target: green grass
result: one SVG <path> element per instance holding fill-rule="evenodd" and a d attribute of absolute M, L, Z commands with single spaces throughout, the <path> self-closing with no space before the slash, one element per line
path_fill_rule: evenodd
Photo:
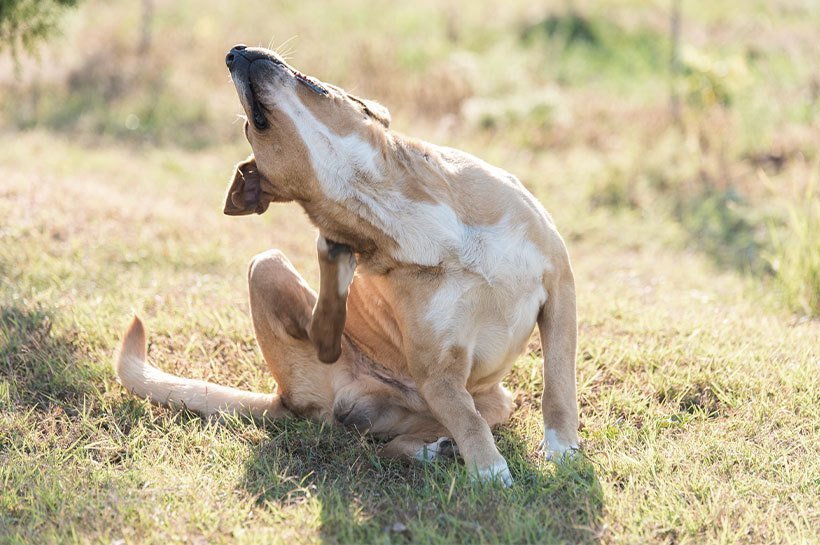
<path fill-rule="evenodd" d="M 669 223 L 660 239 L 646 238 L 630 213 L 607 214 L 605 222 L 565 220 L 578 278 L 580 327 L 579 378 L 585 457 L 563 468 L 538 459 L 540 371 L 536 352 L 521 358 L 508 382 L 519 406 L 510 424 L 496 433 L 517 482 L 510 491 L 471 485 L 458 463 L 427 468 L 380 460 L 375 442 L 320 424 L 291 420 L 262 427 L 247 421 L 211 422 L 134 400 L 115 383 L 108 363 L 131 306 L 138 308 L 150 327 L 150 356 L 166 370 L 252 388 L 272 388 L 253 340 L 245 301 L 244 266 L 254 252 L 281 246 L 315 283 L 310 229 L 293 207 L 275 207 L 267 218 L 220 218 L 217 209 L 234 148 L 209 153 L 223 168 L 206 173 L 199 154 L 176 154 L 172 170 L 163 151 L 150 152 L 141 159 L 141 198 L 132 198 L 130 176 L 112 176 L 128 160 L 128 152 L 109 148 L 94 152 L 40 133 L 23 139 L 14 149 L 36 149 L 47 140 L 51 154 L 45 165 L 62 173 L 48 194 L 33 195 L 27 178 L 6 170 L 2 214 L 9 219 L 0 250 L 4 280 L 0 297 L 0 385 L 0 541 L 12 543 L 74 540 L 104 542 L 122 538 L 129 542 L 253 541 L 402 542 L 809 542 L 817 519 L 818 463 L 813 444 L 818 435 L 817 323 L 791 323 L 734 273 L 717 271 L 708 260 L 685 249 L 686 232 Z M 197 193 L 185 194 L 188 181 L 177 174 L 202 169 Z M 71 158 L 80 153 L 87 159 L 74 167 Z M 615 244 L 607 233 L 622 230 Z"/>
<path fill-rule="evenodd" d="M 796 311 L 808 314 L 817 313 L 820 308 L 820 244 L 817 237 L 820 232 L 820 194 L 817 190 L 817 177 L 820 169 L 816 169 L 802 195 L 798 195 L 787 209 L 787 216 L 784 228 L 770 227 L 770 234 L 772 241 L 771 261 L 779 289 L 788 305 Z"/>
<path fill-rule="evenodd" d="M 512 2 L 502 14 L 493 2 L 349 3 L 248 4 L 242 11 L 223 3 L 178 2 L 157 7 L 153 48 L 137 59 L 139 5 L 86 1 L 64 22 L 65 35 L 42 53 L 39 65 L 24 57 L 18 77 L 0 76 L 0 543 L 508 543 L 815 543 L 820 519 L 820 346 L 817 202 L 818 99 L 812 90 L 817 14 L 785 0 L 748 7 L 697 1 L 684 3 L 684 40 L 709 60 L 682 75 L 682 124 L 669 124 L 664 9 L 629 0 L 583 1 L 535 12 L 527 2 Z M 315 287 L 318 276 L 312 228 L 295 205 L 275 205 L 263 216 L 227 218 L 220 212 L 230 167 L 249 152 L 234 114 L 240 111 L 221 58 L 233 42 L 280 43 L 294 35 L 292 61 L 303 70 L 386 103 L 400 132 L 465 149 L 515 173 L 552 212 L 570 248 L 578 284 L 578 378 L 584 455 L 564 467 L 539 459 L 541 375 L 536 337 L 507 380 L 518 409 L 495 436 L 517 482 L 510 490 L 472 485 L 457 461 L 424 467 L 377 458 L 377 441 L 325 425 L 292 419 L 265 425 L 237 419 L 209 421 L 135 400 L 116 383 L 109 362 L 133 310 L 147 321 L 150 359 L 169 372 L 257 390 L 276 388 L 255 345 L 247 306 L 246 265 L 255 253 L 277 246 Z M 741 58 L 748 72 L 735 82 L 721 70 Z M 729 100 L 702 101 L 717 85 Z M 756 27 L 765 15 L 778 24 Z"/>

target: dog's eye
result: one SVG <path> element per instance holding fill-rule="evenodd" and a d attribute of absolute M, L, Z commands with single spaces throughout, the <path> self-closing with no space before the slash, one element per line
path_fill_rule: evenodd
<path fill-rule="evenodd" d="M 314 92 L 323 96 L 329 96 L 329 91 L 325 88 L 318 82 L 312 78 L 301 73 L 297 71 L 293 71 L 296 79 L 305 85 Z"/>

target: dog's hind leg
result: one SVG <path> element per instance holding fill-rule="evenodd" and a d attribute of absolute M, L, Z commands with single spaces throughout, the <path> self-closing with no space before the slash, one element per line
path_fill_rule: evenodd
<path fill-rule="evenodd" d="M 345 336 L 341 340 L 341 356 L 335 365 L 326 365 L 320 362 L 308 332 L 317 296 L 281 251 L 273 249 L 259 254 L 251 260 L 248 274 L 250 307 L 256 338 L 264 358 L 279 387 L 279 392 L 286 407 L 298 415 L 331 421 L 335 390 L 341 384 L 349 381 L 349 355 L 354 349 Z"/>
<path fill-rule="evenodd" d="M 346 337 L 337 338 L 341 348 L 339 362 L 329 367 L 320 362 L 308 333 L 317 297 L 283 254 L 275 249 L 258 255 L 251 261 L 249 273 L 250 308 L 257 340 L 264 357 L 279 386 L 279 391 L 274 394 L 251 392 L 203 381 L 170 375 L 150 364 L 146 357 L 146 334 L 142 323 L 136 317 L 124 335 L 121 349 L 114 363 L 114 369 L 123 385 L 134 394 L 160 405 L 183 407 L 205 416 L 235 413 L 275 419 L 290 413 L 331 420 L 335 390 L 353 381 L 349 356 L 357 350 Z M 354 264 L 348 260 L 342 263 L 348 267 L 338 274 L 345 282 L 345 288 L 349 284 Z"/>
<path fill-rule="evenodd" d="M 458 453 L 457 445 L 452 439 L 443 436 L 431 441 L 427 437 L 406 434 L 395 437 L 381 448 L 379 454 L 385 457 L 401 459 L 409 459 L 422 462 L 430 462 L 445 458 L 453 459 Z"/>
<path fill-rule="evenodd" d="M 380 456 L 390 458 L 426 462 L 433 461 L 443 457 L 454 457 L 457 451 L 454 441 L 447 437 L 448 431 L 429 413 L 424 414 L 409 414 L 402 420 L 401 425 L 395 428 L 399 434 L 383 445 L 379 451 Z"/>
<path fill-rule="evenodd" d="M 506 423 L 512 412 L 512 396 L 508 390 L 499 383 L 490 389 L 474 395 L 474 399 L 476 410 L 491 428 Z"/>

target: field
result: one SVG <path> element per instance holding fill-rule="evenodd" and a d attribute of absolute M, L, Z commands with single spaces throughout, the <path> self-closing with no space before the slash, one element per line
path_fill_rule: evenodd
<path fill-rule="evenodd" d="M 62 18 L 60 33 L 34 53 L 4 51 L 0 62 L 0 543 L 817 543 L 820 512 L 820 66 L 816 60 L 820 10 L 812 1 L 682 2 L 678 55 L 670 62 L 670 3 L 623 0 L 501 4 L 487 1 L 345 2 L 85 2 Z M 255 344 L 247 307 L 246 266 L 254 253 L 280 247 L 315 287 L 314 230 L 294 204 L 272 206 L 264 216 L 229 218 L 220 213 L 231 166 L 249 153 L 237 115 L 241 110 L 224 66 L 224 54 L 235 42 L 279 47 L 300 70 L 387 105 L 396 131 L 464 149 L 516 174 L 551 211 L 569 246 L 578 285 L 579 346 L 578 370 L 583 456 L 561 467 L 539 458 L 541 376 L 537 336 L 508 379 L 518 409 L 495 436 L 517 483 L 510 489 L 473 485 L 458 462 L 420 466 L 377 458 L 378 441 L 336 428 L 296 419 L 264 425 L 238 419 L 209 420 L 135 400 L 116 383 L 109 363 L 133 311 L 141 315 L 149 330 L 149 358 L 169 372 L 257 390 L 275 389 Z"/>

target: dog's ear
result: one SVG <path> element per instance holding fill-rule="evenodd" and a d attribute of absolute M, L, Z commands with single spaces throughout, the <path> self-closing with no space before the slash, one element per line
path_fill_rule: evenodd
<path fill-rule="evenodd" d="M 232 181 L 227 191 L 223 212 L 227 215 L 245 215 L 253 213 L 261 214 L 266 210 L 271 200 L 262 195 L 262 178 L 258 170 L 254 156 L 252 154 L 248 159 L 236 165 Z"/>
<path fill-rule="evenodd" d="M 391 121 L 391 116 L 387 108 L 377 102 L 357 97 L 352 95 L 348 95 L 352 100 L 362 105 L 366 113 L 381 123 L 385 128 L 389 128 Z"/>

